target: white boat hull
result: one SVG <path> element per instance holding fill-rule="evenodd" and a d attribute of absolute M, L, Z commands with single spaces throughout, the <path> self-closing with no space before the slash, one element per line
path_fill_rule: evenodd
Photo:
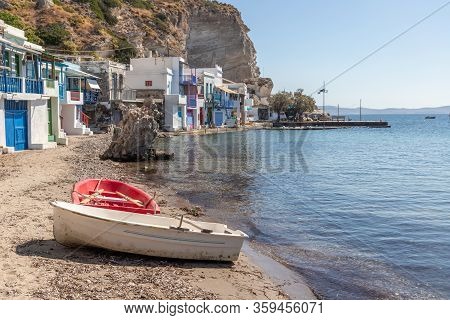
<path fill-rule="evenodd" d="M 57 242 L 66 246 L 74 247 L 81 246 L 92 246 L 117 251 L 157 257 L 202 260 L 233 261 L 238 259 L 243 242 L 248 237 L 245 233 L 228 229 L 226 225 L 220 224 L 192 221 L 185 219 L 180 229 L 180 220 L 161 216 L 136 214 L 79 205 L 58 201 L 51 203 L 54 207 L 54 235 Z M 204 233 L 205 229 L 213 232 Z"/>

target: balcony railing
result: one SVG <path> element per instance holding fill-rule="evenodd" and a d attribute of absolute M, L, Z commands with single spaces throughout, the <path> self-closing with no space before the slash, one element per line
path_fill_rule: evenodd
<path fill-rule="evenodd" d="M 65 98 L 66 93 L 65 84 L 59 84 L 59 98 L 62 100 L 66 99 Z"/>
<path fill-rule="evenodd" d="M 47 88 L 51 88 L 54 89 L 55 87 L 55 80 L 48 79 L 44 80 L 46 81 L 46 86 Z"/>
<path fill-rule="evenodd" d="M 118 101 L 122 100 L 122 90 L 116 89 L 111 89 L 111 100 L 114 101 Z"/>
<path fill-rule="evenodd" d="M 70 96 L 70 100 L 73 101 L 77 101 L 81 102 L 81 93 L 78 91 L 69 91 Z"/>
<path fill-rule="evenodd" d="M 43 82 L 42 80 L 38 80 L 26 79 L 25 81 L 26 93 L 32 93 L 39 94 L 43 94 Z"/>
<path fill-rule="evenodd" d="M 181 75 L 180 78 L 180 84 L 185 85 L 197 85 L 197 77 L 194 75 Z"/>
<path fill-rule="evenodd" d="M 83 124 L 87 127 L 89 126 L 89 119 L 90 119 L 85 113 L 81 112 L 81 119 L 80 119 Z"/>
<path fill-rule="evenodd" d="M 232 100 L 224 100 L 226 101 L 221 101 L 220 105 L 222 108 L 231 109 L 235 108 L 234 101 Z"/>
<path fill-rule="evenodd" d="M 124 90 L 122 93 L 122 101 L 135 101 L 137 98 L 137 94 L 136 90 Z"/>
<path fill-rule="evenodd" d="M 100 92 L 94 91 L 85 91 L 84 94 L 84 103 L 89 104 L 96 104 L 98 103 L 99 93 Z"/>
<path fill-rule="evenodd" d="M 221 102 L 221 94 L 217 93 L 214 93 L 213 96 L 214 102 L 219 103 Z"/>
<path fill-rule="evenodd" d="M 187 98 L 187 103 L 189 108 L 196 108 L 197 106 L 197 96 L 193 95 L 188 95 Z"/>
<path fill-rule="evenodd" d="M 22 93 L 23 91 L 22 82 L 23 84 L 23 78 L 19 77 L 11 77 L 7 76 L 7 77 L 0 76 L 0 91 L 10 93 Z"/>

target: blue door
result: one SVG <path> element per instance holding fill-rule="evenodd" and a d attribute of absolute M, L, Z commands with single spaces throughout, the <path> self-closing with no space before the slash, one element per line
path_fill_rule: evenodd
<path fill-rule="evenodd" d="M 215 112 L 215 125 L 218 126 L 218 127 L 223 125 L 223 112 Z"/>
<path fill-rule="evenodd" d="M 6 145 L 9 147 L 14 147 L 16 152 L 17 151 L 28 149 L 27 108 L 27 101 L 17 101 L 5 100 L 5 120 L 6 124 L 5 128 L 6 134 Z"/>

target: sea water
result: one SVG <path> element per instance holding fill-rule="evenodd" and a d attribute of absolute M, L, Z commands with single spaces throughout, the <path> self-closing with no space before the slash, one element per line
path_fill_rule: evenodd
<path fill-rule="evenodd" d="M 327 130 L 265 130 L 231 131 L 223 134 L 195 136 L 186 135 L 162 140 L 160 147 L 175 152 L 175 161 L 153 164 L 153 173 L 146 173 L 147 179 L 158 180 L 175 188 L 179 194 L 204 207 L 208 215 L 246 232 L 264 250 L 277 257 L 302 276 L 321 299 L 450 299 L 450 123 L 448 115 L 439 115 L 433 120 L 426 120 L 424 115 L 392 115 L 387 116 L 364 116 L 363 120 L 387 120 L 392 128 L 358 128 Z"/>

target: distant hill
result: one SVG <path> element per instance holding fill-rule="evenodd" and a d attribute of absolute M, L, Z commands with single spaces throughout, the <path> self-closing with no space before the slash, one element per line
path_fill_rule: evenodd
<path fill-rule="evenodd" d="M 399 108 L 372 109 L 370 108 L 362 108 L 362 115 L 392 114 L 422 114 L 426 115 L 431 114 L 429 115 L 440 114 L 450 114 L 450 106 L 443 106 L 441 107 L 427 107 L 415 109 Z M 340 112 L 339 110 L 340 115 L 350 115 L 359 114 L 360 111 L 359 108 L 346 108 L 340 107 Z M 333 106 L 326 106 L 325 111 L 333 115 L 337 115 L 337 107 Z"/>

